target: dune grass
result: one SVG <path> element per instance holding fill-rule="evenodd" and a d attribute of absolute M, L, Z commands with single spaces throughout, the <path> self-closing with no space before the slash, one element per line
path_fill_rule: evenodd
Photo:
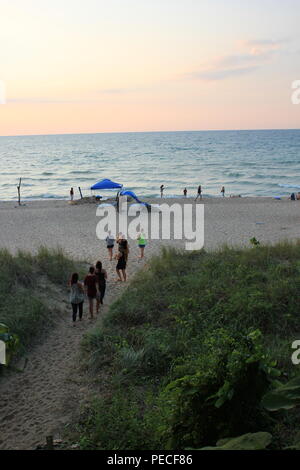
<path fill-rule="evenodd" d="M 279 381 L 293 377 L 298 371 L 291 361 L 291 343 L 300 337 L 300 324 L 298 303 L 300 283 L 300 244 L 281 243 L 275 246 L 259 246 L 248 249 L 230 249 L 225 247 L 213 253 L 200 252 L 184 253 L 168 250 L 163 251 L 160 257 L 154 258 L 146 269 L 138 274 L 120 299 L 113 304 L 101 327 L 86 335 L 83 345 L 88 354 L 88 364 L 93 374 L 106 374 L 110 379 L 110 393 L 96 401 L 86 412 L 79 426 L 78 439 L 83 449 L 179 449 L 215 445 L 218 439 L 237 436 L 247 432 L 268 431 L 273 435 L 273 447 L 280 448 L 291 442 L 300 415 L 293 411 L 270 416 L 261 406 L 262 395 Z"/>
<path fill-rule="evenodd" d="M 20 342 L 20 353 L 24 352 L 32 342 L 36 336 L 40 335 L 45 326 L 50 324 L 51 320 L 51 297 L 45 302 L 45 296 L 40 296 L 45 286 L 51 291 L 51 286 L 58 286 L 65 287 L 71 272 L 79 268 L 78 264 L 68 258 L 61 249 L 50 250 L 45 247 L 41 247 L 35 255 L 20 250 L 15 256 L 5 249 L 0 250 L 0 323 L 4 323 L 10 328 L 10 332 L 18 335 Z"/>

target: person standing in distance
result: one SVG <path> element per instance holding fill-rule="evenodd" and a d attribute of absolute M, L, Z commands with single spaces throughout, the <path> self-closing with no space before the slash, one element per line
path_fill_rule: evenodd
<path fill-rule="evenodd" d="M 108 236 L 107 234 L 106 240 L 107 248 L 109 256 L 109 260 L 112 261 L 113 256 L 113 252 L 114 244 L 115 240 L 112 234 L 111 235 L 111 231 L 108 231 Z"/>
<path fill-rule="evenodd" d="M 141 259 L 144 258 L 144 250 L 147 243 L 143 229 L 142 229 L 140 233 L 139 233 L 137 237 L 138 245 L 138 246 L 140 250 L 140 254 L 139 258 Z"/>
<path fill-rule="evenodd" d="M 200 184 L 198 187 L 197 194 L 197 196 L 196 196 L 195 200 L 196 202 L 199 197 L 202 201 L 202 188 Z"/>

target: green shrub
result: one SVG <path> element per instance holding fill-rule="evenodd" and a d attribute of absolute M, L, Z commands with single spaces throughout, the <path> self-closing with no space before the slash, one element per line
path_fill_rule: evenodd
<path fill-rule="evenodd" d="M 97 399 L 93 402 L 89 411 L 82 424 L 84 428 L 84 434 L 81 434 L 79 441 L 82 450 L 94 449 L 101 450 L 105 449 L 116 450 L 128 449 L 126 450 L 151 449 L 151 435 L 150 430 L 146 428 L 145 424 L 142 419 L 142 415 L 137 402 L 128 389 L 125 394 L 119 390 L 110 398 Z"/>
<path fill-rule="evenodd" d="M 50 325 L 52 321 L 53 308 L 51 305 L 51 298 L 46 299 L 40 294 L 48 283 L 47 293 L 54 283 L 64 288 L 68 279 L 73 271 L 81 269 L 81 265 L 66 257 L 61 249 L 51 250 L 41 247 L 36 256 L 26 252 L 18 251 L 16 255 L 12 255 L 8 250 L 0 249 L 0 323 L 6 324 L 12 334 L 16 334 L 20 338 L 19 348 L 19 352 L 22 353 L 32 344 L 33 339 L 42 333 L 46 327 Z"/>
<path fill-rule="evenodd" d="M 163 434 L 161 439 L 165 444 L 165 448 L 174 449 L 207 445 L 211 445 L 221 438 L 237 435 L 242 432 L 254 432 L 258 426 L 263 426 L 266 417 L 260 405 L 261 397 L 269 387 L 273 377 L 277 377 L 279 373 L 274 367 L 274 363 L 265 355 L 260 341 L 261 337 L 258 331 L 252 332 L 246 337 L 239 336 L 235 338 L 231 337 L 225 330 L 220 330 L 206 340 L 204 346 L 206 353 L 195 359 L 195 363 L 190 374 L 183 376 L 169 383 L 161 393 L 159 398 L 161 405 L 163 420 L 160 424 L 159 430 Z M 191 365 L 191 361 L 186 365 L 186 369 Z"/>
<path fill-rule="evenodd" d="M 106 366 L 110 381 L 112 397 L 121 390 L 125 398 L 130 387 L 134 391 L 131 400 L 133 409 L 139 410 L 143 431 L 150 433 L 153 449 L 167 448 L 171 449 L 215 445 L 219 438 L 238 436 L 244 433 L 275 430 L 273 445 L 282 446 L 282 434 L 288 435 L 289 422 L 270 420 L 268 412 L 261 407 L 261 398 L 277 375 L 274 358 L 278 361 L 287 376 L 292 373 L 290 345 L 300 331 L 298 312 L 298 294 L 300 286 L 300 244 L 283 243 L 275 246 L 258 246 L 254 249 L 232 249 L 225 247 L 213 253 L 199 252 L 188 253 L 164 249 L 161 256 L 152 259 L 147 267 L 136 276 L 118 301 L 112 305 L 99 330 L 88 334 L 85 345 L 93 373 Z M 135 417 L 127 414 L 122 405 L 120 409 L 120 420 L 127 416 L 129 426 L 135 429 Z M 117 447 L 125 446 L 121 433 L 115 432 L 114 437 Z M 131 434 L 130 445 L 136 448 L 142 443 L 137 432 L 136 442 Z M 93 428 L 89 427 L 89 443 L 93 436 Z M 151 405 L 145 399 L 148 393 L 152 396 Z M 107 440 L 103 440 L 101 445 L 106 448 Z M 110 412 L 102 408 L 104 415 Z M 85 427 L 81 431 L 85 437 Z"/>

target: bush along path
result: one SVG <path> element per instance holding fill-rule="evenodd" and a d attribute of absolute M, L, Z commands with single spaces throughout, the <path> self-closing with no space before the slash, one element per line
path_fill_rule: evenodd
<path fill-rule="evenodd" d="M 107 386 L 110 393 L 99 392 L 97 398 L 79 422 L 77 441 L 81 449 L 150 450 L 200 449 L 204 447 L 265 448 L 281 449 L 298 446 L 298 438 L 300 411 L 298 405 L 299 366 L 292 364 L 292 343 L 300 337 L 299 302 L 300 276 L 300 244 L 281 243 L 275 246 L 254 245 L 248 249 L 234 249 L 224 248 L 212 253 L 201 252 L 189 253 L 166 251 L 159 257 L 152 259 L 147 269 L 140 273 L 130 284 L 130 295 L 125 294 L 113 304 L 105 317 L 101 328 L 88 334 L 84 340 L 89 357 L 88 365 L 94 374 L 105 374 L 111 379 Z M 236 441 L 229 442 L 232 438 L 240 438 Z"/>
<path fill-rule="evenodd" d="M 67 278 L 75 267 L 60 254 L 45 252 L 41 259 L 27 255 L 13 257 L 6 252 L 0 251 L 0 262 L 4 257 L 10 271 L 9 278 L 17 283 L 17 291 L 11 294 L 16 296 L 10 309 L 8 305 L 0 311 L 0 320 L 10 325 L 13 330 L 18 329 L 21 344 L 26 345 L 19 359 L 8 369 L 1 367 L 0 376 L 0 449 L 21 450 L 35 449 L 45 444 L 47 435 L 59 440 L 68 424 L 76 418 L 80 410 L 80 403 L 87 399 L 89 386 L 83 368 L 80 368 L 80 343 L 84 334 L 95 325 L 96 320 L 92 321 L 88 320 L 88 312 L 87 301 L 84 306 L 84 317 L 82 322 L 76 321 L 76 327 L 72 327 L 71 314 L 71 307 L 68 301 L 68 292 L 65 287 Z M 107 297 L 99 315 L 104 315 L 110 302 L 125 287 L 121 284 L 111 281 L 109 285 Z M 42 271 L 51 274 L 37 288 L 36 281 Z M 9 288 L 1 283 L 0 296 L 10 296 Z M 0 263 L 0 282 L 9 274 L 4 272 L 4 264 Z M 19 278 L 19 272 L 26 273 L 27 278 Z M 111 280 L 114 272 L 109 272 Z"/>

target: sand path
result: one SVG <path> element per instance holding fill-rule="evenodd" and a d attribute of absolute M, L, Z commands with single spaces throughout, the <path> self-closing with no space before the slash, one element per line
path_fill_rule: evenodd
<path fill-rule="evenodd" d="M 60 439 L 65 426 L 79 415 L 80 405 L 87 399 L 89 390 L 88 381 L 85 377 L 85 371 L 79 366 L 80 360 L 80 343 L 84 334 L 96 324 L 88 319 L 87 302 L 84 307 L 84 318 L 82 322 L 77 321 L 76 327 L 72 327 L 70 306 L 67 301 L 66 292 L 60 292 L 55 296 L 57 301 L 53 307 L 53 313 L 54 325 L 40 342 L 34 346 L 27 356 L 28 362 L 23 372 L 11 371 L 0 379 L 0 449 L 15 450 L 29 450 L 45 444 L 47 435 L 53 435 L 55 439 Z M 99 315 L 103 316 L 107 311 L 109 303 L 119 295 L 125 287 L 125 283 L 117 283 L 112 280 L 108 285 L 108 294 L 105 299 L 105 304 Z M 23 369 L 25 361 L 23 357 L 15 366 Z M 113 274 L 113 265 L 109 270 L 110 278 Z"/>

